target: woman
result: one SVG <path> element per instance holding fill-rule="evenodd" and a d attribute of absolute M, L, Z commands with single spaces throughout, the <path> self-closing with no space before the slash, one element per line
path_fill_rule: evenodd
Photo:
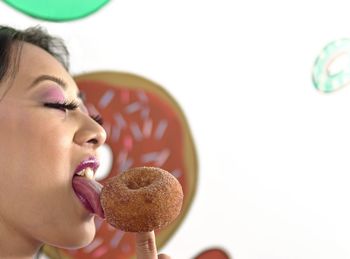
<path fill-rule="evenodd" d="M 89 114 L 83 103 L 76 84 L 68 71 L 68 53 L 62 41 L 49 35 L 40 28 L 30 28 L 22 32 L 9 27 L 0 26 L 0 166 L 0 258 L 13 258 L 26 259 L 32 258 L 44 243 L 63 248 L 79 248 L 87 245 L 93 240 L 95 233 L 94 214 L 87 210 L 75 192 L 72 184 L 74 175 L 81 164 L 93 162 L 95 170 L 98 166 L 97 149 L 105 142 L 106 134 L 101 124 L 98 114 Z M 154 232 L 136 234 L 137 258 L 157 259 Z M 157 258 L 169 258 L 165 255 L 161 255 Z"/>

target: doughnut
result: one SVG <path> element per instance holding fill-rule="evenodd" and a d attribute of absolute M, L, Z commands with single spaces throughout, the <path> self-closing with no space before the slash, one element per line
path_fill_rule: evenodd
<path fill-rule="evenodd" d="M 102 165 L 96 174 L 96 180 L 103 185 L 111 178 L 132 167 L 151 166 L 167 169 L 181 184 L 184 196 L 181 212 L 177 218 L 169 225 L 156 231 L 158 249 L 162 249 L 173 236 L 181 227 L 193 204 L 198 182 L 198 162 L 195 144 L 193 140 L 191 128 L 181 107 L 164 87 L 148 79 L 135 74 L 113 71 L 91 71 L 91 72 L 73 76 L 84 98 L 86 107 L 93 114 L 100 114 L 104 120 L 103 126 L 107 133 L 107 138 L 102 151 L 109 151 L 105 153 L 100 153 Z M 53 259 L 57 253 L 72 259 L 119 258 L 136 258 L 136 249 L 133 232 L 125 232 L 112 226 L 105 220 L 99 217 L 95 217 L 96 236 L 94 241 L 88 247 L 75 250 L 61 249 L 46 245 L 47 251 Z M 107 167 L 104 159 L 111 162 Z"/>
<path fill-rule="evenodd" d="M 349 84 L 350 82 L 350 70 L 349 66 L 350 58 L 350 39 L 346 38 L 336 40 L 329 43 L 324 47 L 314 63 L 312 74 L 312 78 L 315 88 L 323 92 L 328 93 L 333 92 Z"/>
<path fill-rule="evenodd" d="M 183 199 L 183 193 L 181 185 L 173 175 L 163 169 L 155 167 L 137 167 L 128 170 L 108 180 L 102 189 L 100 197 L 101 205 L 104 211 L 106 220 L 109 224 L 125 232 L 147 232 L 165 227 L 175 219 L 179 214 L 181 210 Z"/>

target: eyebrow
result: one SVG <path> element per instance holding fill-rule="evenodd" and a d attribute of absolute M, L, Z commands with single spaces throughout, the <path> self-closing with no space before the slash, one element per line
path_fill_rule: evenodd
<path fill-rule="evenodd" d="M 67 83 L 62 79 L 61 78 L 49 75 L 41 75 L 34 79 L 33 82 L 30 84 L 29 88 L 31 88 L 41 82 L 47 80 L 52 81 L 56 83 L 60 86 L 65 90 L 67 89 Z M 86 98 L 82 92 L 78 92 L 77 96 L 78 96 L 84 103 Z"/>
<path fill-rule="evenodd" d="M 67 83 L 63 80 L 60 78 L 54 76 L 48 75 L 42 75 L 38 77 L 30 84 L 29 88 L 31 88 L 41 82 L 47 80 L 53 81 L 54 82 L 61 86 L 65 91 L 67 87 Z"/>

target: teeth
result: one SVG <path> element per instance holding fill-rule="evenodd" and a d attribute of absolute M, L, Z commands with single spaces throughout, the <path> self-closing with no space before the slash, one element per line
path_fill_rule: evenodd
<path fill-rule="evenodd" d="M 84 176 L 85 174 L 85 169 L 82 170 L 77 173 L 76 174 L 80 176 Z"/>
<path fill-rule="evenodd" d="M 86 168 L 85 173 L 85 177 L 89 178 L 91 181 L 94 177 L 94 173 L 91 168 Z"/>
<path fill-rule="evenodd" d="M 88 167 L 89 168 L 86 168 L 82 170 L 75 174 L 77 174 L 77 175 L 85 177 L 91 180 L 94 179 L 94 173 L 92 169 Z"/>

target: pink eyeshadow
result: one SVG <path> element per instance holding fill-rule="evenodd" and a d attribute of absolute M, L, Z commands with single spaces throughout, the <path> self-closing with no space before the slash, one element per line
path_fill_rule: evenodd
<path fill-rule="evenodd" d="M 48 102 L 57 102 L 62 103 L 64 102 L 66 98 L 64 96 L 63 91 L 56 87 L 51 87 L 43 91 L 42 97 L 43 101 Z"/>

